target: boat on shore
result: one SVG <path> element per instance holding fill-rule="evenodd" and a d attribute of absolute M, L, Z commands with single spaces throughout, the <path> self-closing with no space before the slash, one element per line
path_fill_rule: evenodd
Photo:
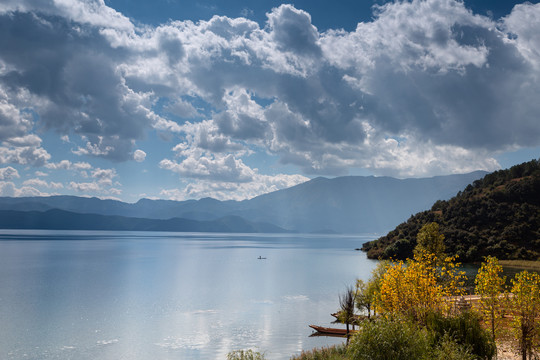
<path fill-rule="evenodd" d="M 309 325 L 309 327 L 310 327 L 316 331 L 321 334 L 327 335 L 340 336 L 345 336 L 347 335 L 347 331 L 346 329 L 338 328 L 331 328 L 314 325 Z M 357 332 L 359 330 L 349 330 L 349 334 L 353 334 Z"/>

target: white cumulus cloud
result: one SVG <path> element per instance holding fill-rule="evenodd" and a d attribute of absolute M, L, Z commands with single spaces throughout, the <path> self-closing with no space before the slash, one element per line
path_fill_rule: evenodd
<path fill-rule="evenodd" d="M 0 168 L 0 180 L 11 180 L 16 178 L 20 178 L 20 176 L 18 172 L 15 168 L 9 166 L 5 168 Z"/>
<path fill-rule="evenodd" d="M 261 151 L 305 174 L 346 175 L 351 169 L 366 168 L 377 174 L 400 176 L 426 176 L 479 169 L 492 170 L 499 166 L 493 157 L 507 150 L 540 145 L 540 101 L 539 4 L 519 3 L 505 18 L 494 19 L 474 13 L 465 2 L 454 0 L 416 0 L 389 2 L 375 7 L 372 20 L 359 23 L 353 31 L 338 29 L 319 31 L 308 12 L 286 3 L 269 10 L 263 26 L 251 20 L 216 15 L 204 21 L 172 21 L 159 25 L 138 25 L 100 0 L 22 1 L 6 0 L 0 6 L 0 28 L 20 28 L 20 32 L 0 32 L 0 164 L 44 166 L 52 170 L 82 170 L 96 181 L 69 185 L 74 189 L 110 186 L 115 175 L 89 166 L 79 167 L 67 160 L 49 164 L 51 156 L 34 130 L 56 131 L 65 144 L 73 144 L 72 152 L 82 157 L 100 157 L 115 161 L 144 161 L 147 153 L 137 148 L 149 131 L 174 139 L 174 155 L 163 159 L 158 166 L 193 181 L 180 196 L 193 196 L 207 191 L 221 198 L 247 196 L 272 188 L 258 169 L 248 166 L 248 155 Z"/>
<path fill-rule="evenodd" d="M 49 196 L 53 194 L 43 192 L 31 186 L 23 186 L 19 188 L 12 182 L 0 181 L 0 196 L 13 197 L 24 197 L 45 196 Z"/>
<path fill-rule="evenodd" d="M 243 200 L 252 198 L 266 193 L 283 189 L 308 181 L 309 178 L 299 175 L 290 175 L 284 174 L 272 175 L 260 175 L 256 174 L 251 182 L 242 183 L 215 181 L 209 181 L 205 180 L 196 182 L 190 182 L 182 189 L 163 189 L 160 193 L 161 196 L 168 199 L 181 201 L 191 199 L 198 199 L 204 197 L 211 197 L 220 200 Z"/>
<path fill-rule="evenodd" d="M 103 191 L 103 187 L 99 184 L 96 182 L 80 182 L 80 183 L 71 181 L 73 182 L 70 182 L 68 188 L 76 191 L 82 193 L 92 193 L 101 192 Z"/>
<path fill-rule="evenodd" d="M 142 162 L 144 161 L 146 157 L 146 153 L 143 151 L 139 149 L 138 149 L 134 151 L 133 157 L 136 162 Z"/>
<path fill-rule="evenodd" d="M 56 182 L 48 182 L 38 178 L 33 178 L 35 179 L 28 179 L 23 182 L 23 186 L 27 186 L 37 188 L 46 188 L 57 189 L 61 189 L 64 187 L 62 183 Z"/>

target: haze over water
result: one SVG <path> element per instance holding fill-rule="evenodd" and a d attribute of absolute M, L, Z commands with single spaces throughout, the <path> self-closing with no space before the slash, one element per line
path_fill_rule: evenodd
<path fill-rule="evenodd" d="M 266 353 L 267 359 L 287 359 L 303 350 L 343 342 L 337 338 L 312 337 L 308 324 L 330 325 L 333 319 L 330 314 L 338 309 L 338 295 L 357 278 L 367 279 L 376 262 L 367 259 L 365 254 L 354 249 L 377 236 L 212 234 L 57 231 L 3 231 L 0 237 L 0 359 L 224 359 L 228 351 L 239 349 L 254 348 Z"/>

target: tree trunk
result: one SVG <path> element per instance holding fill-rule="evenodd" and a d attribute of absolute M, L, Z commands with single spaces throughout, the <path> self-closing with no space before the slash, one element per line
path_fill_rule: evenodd
<path fill-rule="evenodd" d="M 495 316 L 494 309 L 492 309 L 491 312 L 491 324 L 493 340 L 495 341 Z"/>
<path fill-rule="evenodd" d="M 526 327 L 524 323 L 522 323 L 521 328 L 521 342 L 520 340 L 521 346 L 522 360 L 527 360 L 527 342 L 528 332 Z"/>

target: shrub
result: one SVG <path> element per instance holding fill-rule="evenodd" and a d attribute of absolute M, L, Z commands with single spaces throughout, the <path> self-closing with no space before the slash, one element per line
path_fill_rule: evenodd
<path fill-rule="evenodd" d="M 435 346 L 432 353 L 425 359 L 434 360 L 472 360 L 476 359 L 470 348 L 457 343 L 449 334 L 445 334 L 441 340 L 440 343 Z"/>
<path fill-rule="evenodd" d="M 496 350 L 495 344 L 488 331 L 482 328 L 479 315 L 473 312 L 467 311 L 455 316 L 446 317 L 439 313 L 432 313 L 427 316 L 426 325 L 432 336 L 432 341 L 436 344 L 442 344 L 444 340 L 449 337 L 458 344 L 469 349 L 472 354 L 477 358 L 482 359 L 491 359 L 495 356 Z"/>
<path fill-rule="evenodd" d="M 377 321 L 373 322 L 365 322 L 362 326 L 362 330 L 353 336 L 347 350 L 347 354 L 350 359 L 359 360 L 399 360 L 420 359 L 430 352 L 429 342 L 426 331 L 417 327 L 410 322 L 399 322 L 381 318 Z"/>
<path fill-rule="evenodd" d="M 373 322 L 365 322 L 362 327 L 362 331 L 353 336 L 347 350 L 347 359 L 360 360 L 407 360 L 411 359 L 434 360 L 458 360 L 491 359 L 496 351 L 488 332 L 481 328 L 478 316 L 468 313 L 452 318 L 446 318 L 439 314 L 431 314 L 428 319 L 428 327 L 420 327 L 409 321 L 397 321 L 381 318 Z"/>
<path fill-rule="evenodd" d="M 265 356 L 262 354 L 258 352 L 256 352 L 252 350 L 238 350 L 230 352 L 227 355 L 227 360 L 265 360 Z"/>

